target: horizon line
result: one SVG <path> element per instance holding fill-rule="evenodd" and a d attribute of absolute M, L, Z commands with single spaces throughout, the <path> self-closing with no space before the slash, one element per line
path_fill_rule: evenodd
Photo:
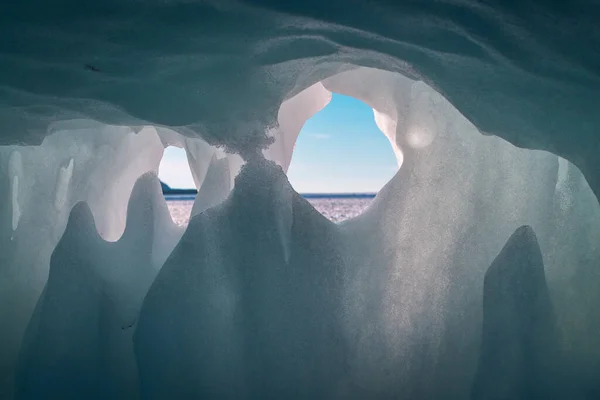
<path fill-rule="evenodd" d="M 334 197 L 338 196 L 355 197 L 375 197 L 377 194 L 377 192 L 302 192 L 296 192 L 303 197 Z M 163 195 L 179 195 L 190 196 L 197 195 L 197 189 L 192 189 L 172 188 L 167 191 L 163 191 Z"/>

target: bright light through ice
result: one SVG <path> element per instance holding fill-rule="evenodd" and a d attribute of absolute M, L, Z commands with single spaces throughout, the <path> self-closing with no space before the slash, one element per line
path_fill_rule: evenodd
<path fill-rule="evenodd" d="M 431 129 L 425 128 L 412 128 L 407 134 L 407 141 L 410 146 L 415 149 L 418 149 L 426 147 L 432 143 L 435 136 Z"/>
<path fill-rule="evenodd" d="M 321 111 L 308 120 L 298 136 L 288 174 L 289 181 L 298 193 L 376 193 L 394 176 L 398 169 L 398 164 L 393 150 L 388 140 L 375 123 L 373 111 L 368 105 L 354 98 L 333 93 L 332 101 Z"/>
<path fill-rule="evenodd" d="M 188 163 L 185 151 L 184 149 L 172 146 L 165 148 L 164 154 L 159 167 L 159 179 L 170 187 L 173 188 L 195 188 L 194 182 Z"/>

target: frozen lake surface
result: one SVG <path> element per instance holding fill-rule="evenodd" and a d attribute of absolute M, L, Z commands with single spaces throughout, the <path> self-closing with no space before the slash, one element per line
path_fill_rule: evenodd
<path fill-rule="evenodd" d="M 306 198 L 313 206 L 317 210 L 327 218 L 334 222 L 339 222 L 356 216 L 363 212 L 372 200 L 373 196 L 365 195 L 354 196 L 356 195 L 344 196 L 337 195 L 329 197 L 322 195 L 313 195 Z M 187 226 L 191 210 L 193 203 L 194 196 L 167 196 L 167 204 L 174 222 L 180 226 Z"/>

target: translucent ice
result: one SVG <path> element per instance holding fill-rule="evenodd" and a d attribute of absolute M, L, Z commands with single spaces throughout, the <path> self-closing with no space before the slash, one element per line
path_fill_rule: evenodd
<path fill-rule="evenodd" d="M 91 211 L 85 203 L 79 203 L 73 208 L 64 234 L 52 255 L 49 278 L 29 325 L 22 349 L 17 377 L 17 399 L 58 398 L 79 398 L 96 399 L 117 398 L 130 399 L 138 396 L 137 371 L 133 354 L 132 337 L 142 299 L 164 260 L 178 240 L 181 233 L 174 227 L 163 199 L 159 182 L 155 175 L 146 174 L 136 182 L 129 204 L 126 230 L 118 242 L 106 242 L 98 235 Z"/>
<path fill-rule="evenodd" d="M 472 395 L 472 399 L 487 399 L 500 398 L 521 399 L 576 398 L 575 392 L 565 392 L 563 377 L 557 376 L 557 363 L 565 363 L 560 358 L 555 316 L 546 284 L 542 255 L 534 232 L 530 227 L 524 226 L 515 231 L 487 271 L 484 279 L 482 341 L 477 372 L 475 377 Z"/>
<path fill-rule="evenodd" d="M 288 397 L 291 393 L 300 398 L 330 397 L 337 394 L 346 368 L 343 328 L 344 308 L 340 298 L 343 281 L 343 260 L 336 245 L 338 239 L 335 227 L 292 190 L 280 167 L 264 161 L 249 163 L 238 176 L 232 194 L 223 204 L 191 219 L 187 231 L 160 273 L 146 297 L 135 336 L 135 346 L 144 398 L 243 398 Z"/>
<path fill-rule="evenodd" d="M 3 210 L 1 220 L 0 246 L 2 253 L 0 260 L 0 369 L 4 376 L 11 374 L 24 330 L 38 298 L 46 282 L 50 263 L 50 256 L 64 231 L 71 208 L 79 201 L 87 201 L 94 216 L 99 234 L 106 239 L 115 240 L 121 236 L 125 223 L 127 200 L 137 177 L 148 171 L 156 171 L 164 147 L 153 129 L 144 130 L 136 134 L 128 127 L 110 127 L 76 121 L 71 124 L 65 124 L 38 147 L 10 146 L 0 147 L 0 185 Z"/>

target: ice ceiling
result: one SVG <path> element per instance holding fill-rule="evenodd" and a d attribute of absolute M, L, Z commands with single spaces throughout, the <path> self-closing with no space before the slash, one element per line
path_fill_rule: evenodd
<path fill-rule="evenodd" d="M 459 1 L 124 1 L 10 1 L 0 13 L 0 331 L 0 399 L 336 398 L 467 399 L 596 399 L 600 397 L 600 156 L 600 27 L 600 3 L 592 1 L 463 2 Z M 285 176 L 296 138 L 304 122 L 328 103 L 332 92 L 353 96 L 369 105 L 402 166 L 363 215 L 340 225 L 330 223 L 293 191 Z M 155 175 L 165 146 L 183 146 L 199 193 L 186 232 L 172 223 Z"/>

